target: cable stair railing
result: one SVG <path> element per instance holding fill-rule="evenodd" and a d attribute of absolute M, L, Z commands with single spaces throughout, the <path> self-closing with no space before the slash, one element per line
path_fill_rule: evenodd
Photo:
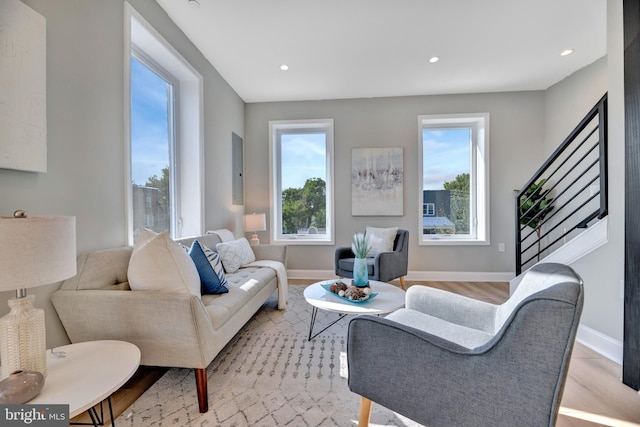
<path fill-rule="evenodd" d="M 605 94 L 540 168 L 518 192 L 515 197 L 516 225 L 516 275 L 520 274 L 565 244 L 598 219 L 604 218 L 608 212 L 607 185 L 607 94 Z"/>

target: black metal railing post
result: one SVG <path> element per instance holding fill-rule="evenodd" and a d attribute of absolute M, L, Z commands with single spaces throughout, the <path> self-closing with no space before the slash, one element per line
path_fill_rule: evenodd
<path fill-rule="evenodd" d="M 608 111 L 607 94 L 605 94 L 598 105 L 598 116 L 605 119 L 604 120 L 600 119 L 599 133 L 600 147 L 600 190 L 600 209 L 598 217 L 600 219 L 604 218 L 608 213 L 608 136 L 608 120 L 605 120 L 608 116 Z"/>

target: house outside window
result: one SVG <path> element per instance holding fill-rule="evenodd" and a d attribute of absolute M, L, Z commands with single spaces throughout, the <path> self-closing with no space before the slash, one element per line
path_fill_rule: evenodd
<path fill-rule="evenodd" d="M 269 121 L 270 138 L 271 212 L 272 223 L 270 227 L 272 243 L 301 244 L 334 244 L 333 195 L 333 119 L 328 119 L 314 120 Z"/>
<path fill-rule="evenodd" d="M 419 227 L 422 231 L 419 240 L 420 245 L 465 244 L 489 244 L 489 114 L 463 114 L 461 115 L 439 115 L 419 116 L 418 120 L 420 139 L 420 176 L 423 184 L 419 195 L 422 207 L 419 219 Z"/>

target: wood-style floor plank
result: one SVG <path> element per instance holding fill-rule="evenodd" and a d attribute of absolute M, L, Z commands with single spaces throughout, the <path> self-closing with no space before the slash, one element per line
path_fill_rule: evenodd
<path fill-rule="evenodd" d="M 557 427 L 633 426 L 640 427 L 640 394 L 621 383 L 622 370 L 620 366 L 580 343 L 576 343 L 572 356 L 558 420 Z M 407 286 L 424 285 L 457 293 L 495 304 L 503 303 L 509 296 L 508 283 L 488 282 L 427 282 L 407 281 Z M 131 380 L 112 396 L 115 417 L 125 412 L 128 407 L 166 372 L 166 368 L 141 367 Z M 290 285 L 306 285 L 317 281 L 309 279 L 290 279 Z M 71 421 L 89 422 L 89 418 L 85 413 Z M 400 286 L 399 281 L 392 281 L 395 285 Z"/>
<path fill-rule="evenodd" d="M 112 405 L 115 419 L 121 414 L 149 388 L 167 372 L 168 368 L 140 366 L 134 375 L 117 391 L 111 397 Z M 91 423 L 91 420 L 87 412 L 70 419 L 71 423 Z M 111 421 L 107 401 L 103 401 L 104 417 L 104 426 L 110 425 Z M 97 412 L 100 413 L 99 407 Z"/>

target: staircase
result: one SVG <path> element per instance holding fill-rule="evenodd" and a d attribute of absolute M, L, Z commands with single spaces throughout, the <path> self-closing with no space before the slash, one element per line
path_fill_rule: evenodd
<path fill-rule="evenodd" d="M 570 264 L 605 243 L 607 239 L 607 94 L 605 94 L 540 168 L 518 192 L 515 197 L 516 225 L 516 278 L 512 282 L 511 290 L 517 286 L 520 274 L 539 262 L 558 262 Z"/>

